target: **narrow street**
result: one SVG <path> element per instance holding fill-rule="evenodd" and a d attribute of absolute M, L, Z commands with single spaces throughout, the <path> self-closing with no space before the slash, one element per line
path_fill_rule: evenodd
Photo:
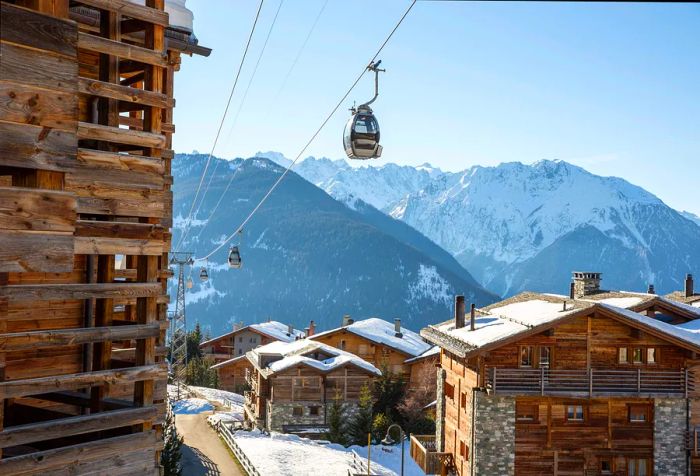
<path fill-rule="evenodd" d="M 215 430 L 210 427 L 206 420 L 211 411 L 197 414 L 182 414 L 176 415 L 176 426 L 179 434 L 184 437 L 184 443 L 182 449 L 182 476 L 245 476 L 244 472 L 240 470 L 238 464 L 220 439 Z"/>

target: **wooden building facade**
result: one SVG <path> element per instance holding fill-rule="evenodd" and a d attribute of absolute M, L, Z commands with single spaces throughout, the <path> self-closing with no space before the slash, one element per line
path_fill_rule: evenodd
<path fill-rule="evenodd" d="M 441 367 L 438 372 L 438 429 L 431 447 L 415 439 L 411 453 L 419 455 L 424 466 L 441 460 L 449 471 L 459 475 L 631 475 L 635 476 L 700 474 L 694 443 L 700 418 L 695 410 L 700 400 L 695 383 L 695 370 L 699 363 L 700 339 L 689 328 L 690 309 L 655 296 L 615 295 L 581 296 L 572 300 L 559 296 L 526 293 L 490 306 L 465 317 L 464 306 L 457 305 L 454 320 L 425 328 L 421 334 L 441 347 Z M 663 318 L 677 323 L 660 322 L 654 310 L 663 308 Z M 645 311 L 633 311 L 626 307 L 640 307 Z M 700 319 L 700 309 L 692 317 Z"/>
<path fill-rule="evenodd" d="M 123 0 L 2 0 L 0 9 L 0 474 L 157 474 L 162 443 L 161 425 L 165 409 L 166 369 L 164 365 L 168 267 L 172 203 L 170 166 L 173 125 L 173 82 L 182 52 L 206 54 L 210 51 L 189 42 L 190 35 L 172 28 L 162 0 L 146 0 L 144 5 Z"/>

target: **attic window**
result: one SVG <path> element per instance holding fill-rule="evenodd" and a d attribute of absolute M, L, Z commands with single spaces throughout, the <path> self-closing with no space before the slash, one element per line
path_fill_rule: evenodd
<path fill-rule="evenodd" d="M 449 398 L 453 400 L 454 400 L 454 386 L 446 382 L 445 381 L 444 388 L 444 393 L 445 397 Z"/>
<path fill-rule="evenodd" d="M 581 405 L 567 405 L 566 410 L 566 421 L 573 422 L 583 422 L 585 417 L 584 412 L 584 407 Z"/>

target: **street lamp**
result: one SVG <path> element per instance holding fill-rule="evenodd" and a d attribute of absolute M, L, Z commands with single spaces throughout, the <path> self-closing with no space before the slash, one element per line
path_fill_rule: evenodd
<path fill-rule="evenodd" d="M 405 434 L 402 428 L 398 424 L 394 423 L 389 426 L 385 438 L 381 442 L 382 444 L 387 445 L 392 445 L 396 443 L 390 435 L 391 430 L 395 427 L 399 429 L 400 434 L 401 450 L 401 470 L 400 475 L 404 476 L 404 444 Z"/>

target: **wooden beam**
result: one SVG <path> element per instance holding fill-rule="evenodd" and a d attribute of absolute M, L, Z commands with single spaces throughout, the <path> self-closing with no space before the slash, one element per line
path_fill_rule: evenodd
<path fill-rule="evenodd" d="M 158 406 L 131 408 L 52 420 L 10 427 L 0 432 L 0 449 L 19 445 L 25 445 L 50 439 L 62 438 L 91 432 L 123 427 L 142 423 L 158 417 Z"/>
<path fill-rule="evenodd" d="M 163 240 L 164 230 L 162 226 L 156 224 L 125 222 L 111 221 L 77 220 L 75 224 L 75 237 L 100 237 L 104 238 L 113 237 L 117 237 L 126 239 L 147 240 Z"/>
<path fill-rule="evenodd" d="M 90 386 L 109 384 L 124 384 L 147 379 L 165 379 L 167 371 L 165 367 L 158 365 L 146 365 L 123 369 L 105 370 L 28 379 L 0 382 L 0 398 L 14 398 L 52 392 L 58 389 L 67 390 L 73 390 Z"/>
<path fill-rule="evenodd" d="M 0 297 L 6 297 L 13 301 L 44 300 L 61 300 L 99 298 L 121 298 L 125 299 L 154 296 L 158 296 L 163 292 L 159 283 L 97 283 L 95 284 L 52 284 L 30 285 L 13 285 L 0 288 Z"/>
<path fill-rule="evenodd" d="M 136 4 L 128 0 L 75 0 L 79 3 L 102 10 L 106 10 L 120 13 L 122 16 L 126 16 L 135 19 L 142 20 L 148 23 L 160 25 L 167 27 L 169 26 L 169 16 L 166 12 L 145 6 Z"/>
<path fill-rule="evenodd" d="M 78 37 L 78 48 L 100 53 L 116 56 L 120 58 L 131 60 L 159 67 L 167 67 L 167 60 L 164 53 L 149 49 L 103 38 L 83 32 L 79 32 Z"/>
<path fill-rule="evenodd" d="M 89 407 L 91 404 L 91 399 L 82 392 L 68 391 L 64 391 L 62 392 L 51 392 L 31 397 L 32 399 L 42 400 L 82 407 Z M 102 401 L 103 410 L 114 410 L 128 408 L 134 408 L 133 402 L 131 401 L 112 398 L 107 398 Z"/>
<path fill-rule="evenodd" d="M 115 278 L 136 279 L 137 275 L 137 270 L 135 269 L 115 269 L 114 276 Z"/>
<path fill-rule="evenodd" d="M 67 468 L 87 460 L 97 460 L 109 457 L 119 453 L 132 451 L 136 448 L 162 447 L 162 440 L 159 440 L 155 431 L 151 431 L 98 440 L 62 448 L 58 448 L 0 460 L 0 474 L 20 475 L 25 474 L 37 474 L 55 468 Z"/>
<path fill-rule="evenodd" d="M 79 122 L 78 127 L 78 139 L 87 139 L 117 143 L 142 147 L 161 148 L 165 146 L 165 137 L 161 134 L 156 134 L 148 132 L 138 131 L 83 122 Z"/>
<path fill-rule="evenodd" d="M 81 77 L 78 81 L 78 92 L 80 93 L 118 100 L 132 103 L 165 108 L 174 107 L 174 99 L 170 98 L 163 94 L 132 87 L 95 80 Z"/>
<path fill-rule="evenodd" d="M 28 350 L 49 347 L 74 345 L 95 342 L 140 339 L 159 336 L 160 328 L 157 322 L 150 324 L 138 324 L 127 326 L 81 328 L 23 332 L 0 335 L 0 351 L 9 351 Z"/>
<path fill-rule="evenodd" d="M 39 50 L 44 50 L 74 58 L 76 55 L 77 27 L 75 23 L 63 20 L 52 14 L 43 14 L 37 11 L 19 7 L 3 1 L 0 5 L 0 28 L 3 42 L 9 42 Z"/>
<path fill-rule="evenodd" d="M 20 273 L 33 272 L 65 273 L 73 271 L 74 261 L 73 249 L 74 245 L 74 238 L 71 232 L 51 233 L 13 231 L 0 231 L 0 273 L 7 272 L 16 272 Z M 0 297 L 4 295 L 11 298 L 12 294 L 7 286 L 0 289 Z"/>
<path fill-rule="evenodd" d="M 118 254 L 144 256 L 145 255 L 160 256 L 163 252 L 163 244 L 162 240 L 129 239 L 123 238 L 92 237 L 74 237 L 74 250 L 75 254 L 98 254 L 103 255 L 110 254 L 114 255 Z"/>
<path fill-rule="evenodd" d="M 75 194 L 66 192 L 17 187 L 0 187 L 0 230 L 10 230 L 64 232 L 73 232 L 75 227 L 77 206 Z"/>

